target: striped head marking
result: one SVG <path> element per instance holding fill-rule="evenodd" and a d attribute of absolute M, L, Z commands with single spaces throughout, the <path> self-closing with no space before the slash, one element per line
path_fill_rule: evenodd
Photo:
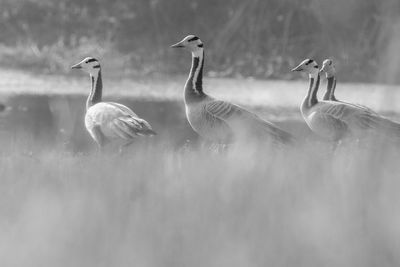
<path fill-rule="evenodd" d="M 301 71 L 305 72 L 309 74 L 313 74 L 318 73 L 319 69 L 318 65 L 316 61 L 312 59 L 305 59 L 297 66 L 290 71 Z"/>
<path fill-rule="evenodd" d="M 90 74 L 97 73 L 100 69 L 100 64 L 98 60 L 92 57 L 87 57 L 80 62 L 76 64 L 71 67 L 73 69 L 82 69 L 82 70 L 87 72 Z"/>
<path fill-rule="evenodd" d="M 335 76 L 336 71 L 332 59 L 326 59 L 323 61 L 322 68 L 320 70 L 321 74 L 323 72 L 325 72 L 327 78 Z"/>
<path fill-rule="evenodd" d="M 192 52 L 202 51 L 203 49 L 203 44 L 199 37 L 198 37 L 194 35 L 189 35 L 184 38 L 184 39 L 177 43 L 171 46 L 173 48 L 184 48 Z"/>

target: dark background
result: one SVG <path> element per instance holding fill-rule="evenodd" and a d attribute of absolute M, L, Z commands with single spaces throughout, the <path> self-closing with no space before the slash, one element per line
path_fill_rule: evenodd
<path fill-rule="evenodd" d="M 207 56 L 207 75 L 221 77 L 248 77 L 282 79 L 291 79 L 298 76 L 287 71 L 304 58 L 311 57 L 321 62 L 326 57 L 335 58 L 342 81 L 400 83 L 400 1 L 396 0 L 219 0 L 20 0 L 0 0 L 0 61 L 2 66 L 8 68 L 21 68 L 33 71 L 52 73 L 66 73 L 70 64 L 82 57 L 90 55 L 98 57 L 116 70 L 131 75 L 166 75 L 187 73 L 189 56 L 178 56 L 168 47 L 188 34 L 197 34 L 205 44 Z"/>

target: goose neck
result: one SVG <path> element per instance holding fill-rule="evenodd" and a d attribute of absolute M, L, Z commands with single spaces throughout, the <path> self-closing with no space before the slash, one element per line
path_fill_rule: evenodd
<path fill-rule="evenodd" d="M 192 52 L 192 63 L 191 68 L 188 79 L 185 85 L 185 102 L 189 102 L 194 100 L 203 98 L 205 95 L 203 91 L 202 78 L 203 80 L 204 57 L 204 51 L 205 50 L 201 49 L 196 50 L 198 51 Z"/>
<path fill-rule="evenodd" d="M 335 97 L 336 79 L 334 76 L 329 76 L 331 77 L 327 77 L 327 89 L 325 93 L 323 98 L 324 100 L 337 101 L 336 97 Z"/>
<path fill-rule="evenodd" d="M 87 109 L 96 104 L 102 101 L 102 89 L 103 89 L 101 72 L 100 69 L 98 72 L 90 74 L 91 82 L 91 90 L 89 95 L 87 99 L 86 105 L 86 109 Z"/>
<path fill-rule="evenodd" d="M 320 77 L 319 73 L 315 73 L 317 74 L 310 74 L 309 77 L 309 88 L 306 96 L 303 101 L 302 106 L 302 110 L 305 109 L 309 109 L 318 103 L 317 94 L 320 82 Z"/>

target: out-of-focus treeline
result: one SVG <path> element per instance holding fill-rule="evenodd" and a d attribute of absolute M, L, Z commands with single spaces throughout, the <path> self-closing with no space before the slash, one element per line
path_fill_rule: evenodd
<path fill-rule="evenodd" d="M 395 83 L 400 81 L 400 0 L 207 0 L 17 0 L 0 0 L 0 62 L 3 67 L 27 68 L 46 72 L 65 72 L 73 61 L 90 54 L 102 59 L 103 63 L 128 73 L 144 75 L 157 73 L 172 74 L 188 72 L 189 56 L 170 49 L 169 45 L 192 33 L 198 35 L 205 44 L 207 56 L 207 73 L 211 76 L 222 76 L 290 79 L 294 76 L 287 70 L 308 56 L 320 61 L 327 57 L 335 59 L 341 80 Z"/>

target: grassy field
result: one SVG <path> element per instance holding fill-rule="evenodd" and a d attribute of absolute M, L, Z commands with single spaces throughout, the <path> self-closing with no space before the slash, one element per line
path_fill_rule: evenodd
<path fill-rule="evenodd" d="M 254 144 L 244 147 L 233 147 L 224 153 L 216 153 L 197 145 L 174 146 L 164 134 L 135 144 L 122 155 L 70 151 L 56 140 L 38 139 L 28 133 L 30 128 L 23 133 L 15 131 L 12 135 L 0 135 L 0 266 L 80 266 L 84 267 L 99 266 L 169 266 L 173 267 L 202 266 L 220 267 L 231 266 L 400 266 L 400 228 L 399 192 L 400 185 L 399 146 L 383 141 L 341 144 L 334 152 L 331 145 L 319 141 L 310 136 L 301 144 L 283 150 Z M 213 79 L 206 83 L 209 92 L 255 109 L 266 104 L 272 108 L 277 119 L 285 121 L 288 109 L 295 113 L 307 87 L 305 82 L 273 82 L 225 80 Z M 62 98 L 75 93 L 81 99 L 88 92 L 89 79 L 34 75 L 12 71 L 3 71 L 0 90 L 6 102 L 17 96 L 31 100 L 33 95 L 52 94 Z M 110 76 L 105 82 L 107 98 L 134 98 L 138 101 L 176 101 L 181 98 L 183 77 L 170 81 L 133 81 Z M 340 85 L 340 97 L 350 100 L 361 94 L 360 103 L 370 105 L 393 115 L 398 111 L 394 104 L 398 94 L 395 87 L 376 85 Z M 21 125 L 33 117 L 2 115 L 10 128 L 15 117 Z M 51 101 L 50 112 L 65 111 L 60 103 Z M 13 110 L 23 109 L 30 104 L 21 100 L 13 103 Z M 165 118 L 156 114 L 152 118 L 160 127 Z M 33 123 L 43 125 L 44 115 L 40 112 Z M 185 118 L 177 113 L 175 120 L 167 120 L 172 124 Z M 141 116 L 147 114 L 144 104 L 139 106 Z M 285 110 L 281 117 L 279 110 Z"/>
<path fill-rule="evenodd" d="M 223 154 L 215 154 L 206 149 L 187 149 L 175 150 L 163 144 L 137 145 L 123 156 L 90 154 L 78 155 L 50 148 L 35 148 L 32 153 L 24 153 L 24 147 L 16 146 L 3 152 L 0 161 L 1 170 L 0 219 L 0 265 L 6 266 L 268 266 L 398 266 L 400 244 L 399 179 L 398 150 L 387 147 L 362 148 L 350 143 L 333 153 L 329 147 L 320 143 L 311 142 L 302 146 L 282 151 L 233 149 Z"/>

